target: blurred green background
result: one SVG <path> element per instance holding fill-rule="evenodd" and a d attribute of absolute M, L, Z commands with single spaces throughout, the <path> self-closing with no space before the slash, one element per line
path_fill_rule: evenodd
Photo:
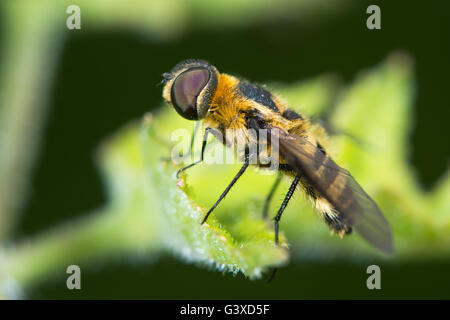
<path fill-rule="evenodd" d="M 448 140 L 448 77 L 450 69 L 450 53 L 448 15 L 450 6 L 442 1 L 415 3 L 404 1 L 181 1 L 131 1 L 127 3 L 99 1 L 94 6 L 87 1 L 37 1 L 32 5 L 25 1 L 10 2 L 3 0 L 0 9 L 1 81 L 2 99 L 12 90 L 23 90 L 19 95 L 31 94 L 29 108 L 35 111 L 20 116 L 27 118 L 20 130 L 25 136 L 10 148 L 19 148 L 19 160 L 36 150 L 36 154 L 22 164 L 23 182 L 16 189 L 21 200 L 13 209 L 17 214 L 7 238 L 2 240 L 9 247 L 34 239 L 37 235 L 103 205 L 107 198 L 94 155 L 101 142 L 124 125 L 161 105 L 161 87 L 156 86 L 162 75 L 178 62 L 187 58 L 201 58 L 211 61 L 220 71 L 240 75 L 260 83 L 275 82 L 285 84 L 308 79 L 324 73 L 337 73 L 345 83 L 353 81 L 359 71 L 379 64 L 392 52 L 400 50 L 410 55 L 414 63 L 415 94 L 414 99 L 414 125 L 410 137 L 409 160 L 424 190 L 431 190 L 447 169 L 450 151 Z M 450 298 L 450 256 L 423 260 L 419 259 L 400 264 L 392 263 L 382 266 L 382 290 L 368 291 L 365 284 L 367 276 L 364 266 L 339 259 L 308 260 L 292 259 L 269 286 L 264 281 L 253 281 L 182 262 L 167 252 L 155 257 L 120 257 L 106 262 L 98 259 L 82 268 L 82 290 L 67 291 L 65 270 L 51 274 L 29 287 L 14 289 L 28 298 L 121 298 L 154 299 L 227 298 L 232 299 L 377 298 Z M 67 30 L 65 26 L 67 4 L 80 4 L 82 17 L 82 30 Z M 375 3 L 381 7 L 382 30 L 366 29 L 366 7 Z M 22 75 L 24 84 L 10 85 L 9 74 Z M 15 186 L 5 173 L 0 182 L 5 189 Z M 4 154 L 9 150 L 4 144 L 0 152 Z M 33 109 L 34 102 L 41 107 Z"/>

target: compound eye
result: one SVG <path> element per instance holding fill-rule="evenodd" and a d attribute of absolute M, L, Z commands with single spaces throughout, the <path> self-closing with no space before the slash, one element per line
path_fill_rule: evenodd
<path fill-rule="evenodd" d="M 185 71 L 176 78 L 173 85 L 171 94 L 172 98 L 172 103 L 177 112 L 186 119 L 193 120 L 198 120 L 197 105 L 197 97 L 206 85 L 209 79 L 210 75 L 208 70 L 203 68 L 198 68 Z"/>

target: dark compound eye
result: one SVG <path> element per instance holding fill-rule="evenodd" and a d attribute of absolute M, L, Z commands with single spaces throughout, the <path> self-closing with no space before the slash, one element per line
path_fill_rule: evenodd
<path fill-rule="evenodd" d="M 209 71 L 204 68 L 198 68 L 185 71 L 176 78 L 172 87 L 171 97 L 173 106 L 180 115 L 189 120 L 198 120 L 197 103 L 197 97 L 206 85 L 209 79 L 210 75 Z"/>

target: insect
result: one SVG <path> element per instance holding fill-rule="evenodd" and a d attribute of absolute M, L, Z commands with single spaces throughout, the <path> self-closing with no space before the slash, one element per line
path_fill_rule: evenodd
<path fill-rule="evenodd" d="M 365 192 L 348 171 L 342 168 L 335 163 L 313 133 L 313 126 L 305 116 L 287 108 L 284 101 L 264 88 L 234 76 L 219 72 L 213 65 L 203 60 L 190 59 L 179 63 L 168 73 L 163 74 L 163 98 L 183 117 L 190 120 L 203 120 L 204 133 L 200 159 L 178 171 L 181 172 L 203 161 L 206 143 L 209 133 L 221 138 L 229 131 L 233 132 L 237 140 L 246 143 L 255 142 L 256 137 L 251 132 L 264 130 L 278 138 L 271 140 L 267 139 L 266 144 L 271 150 L 276 149 L 279 154 L 279 174 L 267 197 L 264 207 L 264 216 L 266 216 L 268 205 L 280 181 L 280 175 L 287 175 L 292 177 L 291 185 L 274 219 L 275 243 L 279 244 L 279 223 L 286 206 L 297 188 L 303 190 L 331 230 L 341 236 L 351 233 L 353 229 L 375 247 L 388 254 L 393 253 L 393 241 L 389 224 L 374 200 Z M 248 167 L 252 155 L 247 152 L 243 157 L 243 165 L 232 181 L 204 217 L 202 225 Z M 265 166 L 257 162 L 257 166 Z"/>

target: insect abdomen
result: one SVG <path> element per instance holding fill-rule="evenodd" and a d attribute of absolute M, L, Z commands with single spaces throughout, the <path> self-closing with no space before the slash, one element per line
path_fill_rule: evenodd
<path fill-rule="evenodd" d="M 306 181 L 303 178 L 301 181 L 301 187 L 305 193 L 309 198 L 315 208 L 322 217 L 332 231 L 341 236 L 351 233 L 352 227 L 346 224 L 341 215 L 328 201 L 324 198 Z"/>

